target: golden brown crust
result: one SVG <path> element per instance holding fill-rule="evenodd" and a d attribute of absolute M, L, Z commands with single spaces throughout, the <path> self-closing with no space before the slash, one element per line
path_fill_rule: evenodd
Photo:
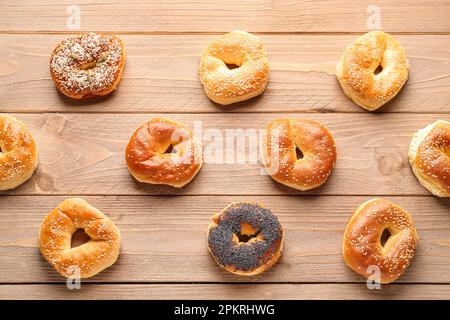
<path fill-rule="evenodd" d="M 441 197 L 450 197 L 450 121 L 439 120 L 425 128 L 418 131 L 414 136 L 411 142 L 409 152 L 409 161 L 414 173 L 422 185 L 435 195 Z"/>
<path fill-rule="evenodd" d="M 120 232 L 113 222 L 97 209 L 93 207 L 82 199 L 73 198 L 63 201 L 44 218 L 40 230 L 39 240 L 41 253 L 54 268 L 62 275 L 66 277 L 75 277 L 88 278 L 97 274 L 114 263 L 119 255 L 120 245 Z M 75 248 L 71 248 L 71 240 L 73 233 L 78 229 L 83 229 L 91 239 L 87 242 Z"/>
<path fill-rule="evenodd" d="M 266 54 L 258 37 L 249 33 L 242 31 L 234 31 L 224 35 L 220 38 L 209 45 L 204 52 L 201 58 L 199 69 L 199 77 L 201 82 L 208 97 L 213 101 L 222 105 L 226 105 L 250 99 L 263 93 L 267 85 L 270 69 Z M 233 64 L 240 67 L 230 70 L 226 64 Z"/>
<path fill-rule="evenodd" d="M 372 31 L 359 38 L 353 43 L 346 48 L 336 69 L 336 74 L 339 81 L 344 92 L 354 103 L 367 110 L 372 111 L 377 109 L 396 96 L 407 80 L 410 66 L 404 48 L 390 35 L 381 31 Z M 382 71 L 376 75 L 375 72 L 380 65 L 382 67 Z"/>
<path fill-rule="evenodd" d="M 6 114 L 0 114 L 0 190 L 6 190 L 14 188 L 20 185 L 26 181 L 31 177 L 37 166 L 38 162 L 38 149 L 37 144 L 25 125 L 20 121 L 14 117 Z"/>
<path fill-rule="evenodd" d="M 370 267 L 380 269 L 380 283 L 389 283 L 400 277 L 406 270 L 413 258 L 418 239 L 417 233 L 413 225 L 412 219 L 408 212 L 397 205 L 388 201 L 381 199 L 373 199 L 366 202 L 359 207 L 352 216 L 348 224 L 344 235 L 343 244 L 343 255 L 345 263 L 356 272 L 368 278 L 372 276 Z M 384 229 L 387 229 L 391 236 L 382 247 L 381 240 Z"/>
<path fill-rule="evenodd" d="M 76 99 L 84 99 L 99 96 L 107 95 L 116 89 L 121 79 L 125 64 L 125 53 L 122 41 L 117 37 L 96 33 L 86 33 L 63 41 L 54 49 L 50 61 L 50 72 L 56 86 L 60 92 L 69 97 Z"/>
<path fill-rule="evenodd" d="M 133 134 L 126 148 L 126 160 L 129 171 L 137 181 L 154 184 L 166 184 L 175 187 L 182 187 L 191 181 L 199 171 L 202 165 L 202 149 L 200 145 L 190 129 L 179 123 L 163 118 L 154 118 L 138 128 Z M 169 148 L 173 148 L 172 153 L 165 153 Z"/>
<path fill-rule="evenodd" d="M 216 262 L 226 270 L 232 273 L 243 276 L 251 276 L 259 274 L 267 270 L 275 264 L 281 256 L 283 248 L 284 236 L 284 231 L 276 216 L 269 210 L 253 202 L 236 202 L 230 204 L 219 213 L 214 216 L 212 221 L 208 227 L 207 237 L 208 249 Z M 246 235 L 251 237 L 247 242 L 241 242 L 238 235 Z"/>
<path fill-rule="evenodd" d="M 306 190 L 317 187 L 323 184 L 331 173 L 336 163 L 336 146 L 332 135 L 328 129 L 316 121 L 301 119 L 292 119 L 291 118 L 274 120 L 268 124 L 264 139 L 263 146 L 264 164 L 267 171 L 272 178 L 280 183 L 299 190 Z M 296 148 L 302 152 L 303 158 L 297 159 Z"/>

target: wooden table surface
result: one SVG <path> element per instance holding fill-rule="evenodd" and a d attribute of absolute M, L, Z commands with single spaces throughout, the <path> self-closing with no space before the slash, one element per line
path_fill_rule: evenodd
<path fill-rule="evenodd" d="M 18 0 L 0 2 L 0 112 L 9 112 L 26 123 L 38 141 L 40 152 L 39 166 L 32 179 L 15 190 L 3 193 L 0 199 L 0 299 L 41 299 L 166 298 L 346 299 L 450 299 L 450 200 L 433 197 L 418 183 L 408 164 L 407 153 L 411 136 L 415 131 L 438 119 L 450 120 L 450 1 L 403 1 L 241 0 L 89 1 Z M 129 174 L 124 162 L 124 149 L 133 129 L 156 114 L 180 121 L 191 127 L 202 121 L 204 132 L 220 132 L 216 141 L 226 149 L 226 129 L 261 129 L 269 120 L 282 116 L 304 117 L 321 121 L 331 130 L 336 139 L 338 154 L 337 166 L 325 186 L 309 192 L 299 192 L 276 183 L 262 172 L 260 163 L 248 161 L 238 164 L 206 163 L 194 181 L 183 189 L 138 184 Z M 64 198 L 82 197 L 108 215 L 120 228 L 122 235 L 121 254 L 116 264 L 81 284 L 81 290 L 67 290 L 65 281 L 40 255 L 37 245 L 38 228 L 44 216 Z M 421 238 L 413 264 L 399 280 L 378 290 L 367 290 L 365 280 L 346 267 L 341 256 L 342 235 L 349 218 L 358 205 L 373 197 L 384 197 L 407 209 L 413 216 Z M 231 202 L 243 200 L 258 201 L 276 213 L 285 229 L 285 249 L 280 262 L 267 272 L 252 278 L 238 277 L 220 269 L 209 255 L 206 246 L 206 228 L 213 215 Z M 409 80 L 397 98 L 375 113 L 369 113 L 356 106 L 345 97 L 334 75 L 334 69 L 345 47 L 370 27 L 368 20 L 378 8 L 382 29 L 393 34 L 406 48 L 411 67 Z M 71 100 L 58 93 L 50 77 L 48 63 L 51 50 L 61 40 L 82 31 L 102 31 L 118 35 L 126 45 L 127 61 L 123 79 L 117 91 L 108 97 L 86 101 Z M 197 76 L 199 56 L 208 43 L 219 35 L 235 29 L 241 29 L 258 34 L 264 43 L 272 69 L 267 90 L 261 97 L 226 108 L 216 105 L 207 99 Z M 74 2 L 81 12 L 80 29 L 67 29 Z M 205 137 L 204 146 L 211 142 Z"/>

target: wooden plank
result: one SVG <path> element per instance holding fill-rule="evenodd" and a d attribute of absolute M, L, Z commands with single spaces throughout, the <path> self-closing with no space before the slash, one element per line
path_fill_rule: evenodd
<path fill-rule="evenodd" d="M 381 290 L 368 290 L 364 284 L 235 284 L 231 285 L 217 284 L 98 284 L 83 284 L 80 290 L 68 290 L 64 284 L 39 284 L 37 285 L 0 285 L 0 299 L 11 299 L 22 300 L 26 299 L 39 300 L 49 299 L 54 300 L 79 299 L 83 300 L 122 299 L 146 299 L 157 300 L 161 299 L 182 300 L 188 299 L 211 300 L 233 300 L 248 299 L 263 300 L 267 299 L 298 300 L 306 299 L 311 300 L 318 300 L 322 299 L 331 300 L 358 299 L 397 300 L 450 299 L 450 285 L 427 285 L 421 284 L 399 285 L 392 284 L 387 286 L 383 286 Z"/>
<path fill-rule="evenodd" d="M 11 112 L 29 125 L 40 146 L 39 170 L 27 184 L 0 197 L 0 299 L 221 299 L 450 299 L 449 253 L 450 199 L 433 198 L 417 181 L 410 170 L 406 155 L 412 133 L 436 119 L 450 120 L 450 4 L 449 0 L 378 1 L 382 29 L 394 33 L 407 50 L 412 67 L 409 81 L 400 95 L 376 114 L 368 114 L 350 102 L 343 94 L 334 76 L 334 68 L 344 48 L 361 33 L 367 32 L 371 1 L 348 2 L 343 0 L 286 1 L 232 0 L 225 2 L 170 0 L 164 2 L 146 1 L 76 1 L 81 10 L 81 30 L 67 29 L 70 2 L 20 0 L 0 4 L 0 112 Z M 167 187 L 141 185 L 131 178 L 125 166 L 123 151 L 130 135 L 138 125 L 154 115 L 165 114 L 192 127 L 196 121 L 202 121 L 204 133 L 217 128 L 220 153 L 229 148 L 223 141 L 227 129 L 260 129 L 271 119 L 282 116 L 306 117 L 321 121 L 330 128 L 336 138 L 339 156 L 336 169 L 327 184 L 318 190 L 302 193 L 279 185 L 266 176 L 259 163 L 219 164 L 208 161 L 193 183 L 180 190 Z M 62 200 L 78 194 L 106 213 L 122 229 L 122 254 L 115 265 L 92 279 L 83 281 L 81 290 L 67 291 L 64 281 L 41 256 L 37 247 L 37 233 L 43 217 Z M 365 280 L 346 267 L 341 256 L 342 233 L 351 214 L 360 203 L 380 194 L 409 210 L 413 216 L 420 236 L 420 244 L 413 264 L 399 282 L 376 290 L 367 290 Z M 231 201 L 252 201 L 264 204 L 278 215 L 286 231 L 285 251 L 280 262 L 268 272 L 253 278 L 240 278 L 220 269 L 206 250 L 206 228 L 212 216 Z M 67 99 L 57 92 L 49 76 L 48 59 L 55 44 L 72 33 L 92 30 L 118 33 L 125 42 L 128 56 L 124 78 L 117 93 L 105 98 L 81 102 Z M 260 34 L 268 53 L 272 69 L 269 86 L 262 97 L 224 109 L 212 103 L 206 98 L 197 76 L 198 59 L 205 46 L 220 34 L 234 29 L 242 29 Z M 211 147 L 210 141 L 204 141 L 205 147 Z"/>
<path fill-rule="evenodd" d="M 288 114 L 282 116 L 303 117 L 320 121 L 330 129 L 336 140 L 338 155 L 337 165 L 326 184 L 317 189 L 303 192 L 286 187 L 273 181 L 266 173 L 258 159 L 258 150 L 253 150 L 254 159 L 248 158 L 250 153 L 249 141 L 254 141 L 256 149 L 258 129 L 263 129 L 269 121 L 280 116 L 275 114 L 227 114 L 169 115 L 171 119 L 184 123 L 192 128 L 197 127 L 196 133 L 203 140 L 205 163 L 198 175 L 190 184 L 181 189 L 165 186 L 136 183 L 126 168 L 124 151 L 133 130 L 155 115 L 129 114 L 14 114 L 26 123 L 36 138 L 40 149 L 40 162 L 36 173 L 28 182 L 7 193 L 14 194 L 100 194 L 121 195 L 152 194 L 200 195 L 245 194 L 268 194 L 375 195 L 431 195 L 419 183 L 411 171 L 407 158 L 407 154 L 411 137 L 414 132 L 439 118 L 450 120 L 448 116 L 436 115 L 367 114 Z M 246 143 L 245 147 L 239 147 L 238 138 L 232 138 L 240 128 L 244 134 L 253 129 L 254 139 L 245 136 L 240 140 Z M 237 162 L 241 157 L 242 163 Z"/>
<path fill-rule="evenodd" d="M 136 0 L 124 1 L 99 1 L 79 0 L 75 2 L 81 11 L 81 30 L 91 30 L 133 32 L 221 32 L 238 28 L 261 32 L 358 32 L 365 31 L 374 23 L 368 24 L 369 18 L 374 15 L 371 5 L 376 4 L 380 11 L 381 27 L 387 31 L 404 32 L 450 32 L 450 24 L 448 17 L 450 13 L 449 1 L 444 0 L 436 0 L 431 3 L 424 0 L 400 1 L 393 2 L 388 0 L 369 1 L 319 0 L 310 1 L 300 0 L 295 1 L 281 0 L 270 1 L 256 0 L 233 0 L 220 2 L 204 0 L 195 1 L 189 0 L 147 1 Z M 32 0 L 21 0 L 12 2 L 3 2 L 0 6 L 0 31 L 67 31 L 67 19 L 73 13 L 67 8 L 75 3 L 69 0 L 55 1 L 47 0 L 36 2 Z"/>
<path fill-rule="evenodd" d="M 350 216 L 359 205 L 370 198 L 365 196 L 340 197 L 246 196 L 159 197 L 139 196 L 113 197 L 93 196 L 83 198 L 109 216 L 118 226 L 122 233 L 121 254 L 115 265 L 89 280 L 82 282 L 190 282 L 303 282 L 307 283 L 338 282 L 365 283 L 364 279 L 346 267 L 342 259 L 341 246 L 343 232 Z M 233 201 L 256 201 L 271 209 L 278 216 L 285 231 L 285 248 L 281 260 L 266 273 L 251 278 L 234 276 L 218 267 L 206 249 L 206 229 L 213 215 Z M 66 197 L 13 196 L 0 198 L 0 283 L 29 283 L 64 282 L 63 278 L 42 258 L 37 247 L 38 230 L 43 217 L 55 206 Z M 450 217 L 449 213 L 450 199 L 440 199 L 433 197 L 386 197 L 409 211 L 413 217 L 420 237 L 420 241 L 416 256 L 411 266 L 399 281 L 410 283 L 450 283 L 450 275 L 447 271 L 450 263 Z"/>
<path fill-rule="evenodd" d="M 355 112 L 368 113 L 347 100 L 335 78 L 335 66 L 346 46 L 355 39 L 357 35 L 267 35 L 261 36 L 267 49 L 272 70 L 268 87 L 263 96 L 231 107 L 222 108 L 208 100 L 198 79 L 199 56 L 209 42 L 217 37 L 204 35 L 158 36 L 121 36 L 125 43 L 128 56 L 124 77 L 116 93 L 105 98 L 83 101 L 68 99 L 58 93 L 50 77 L 48 66 L 49 56 L 55 45 L 68 35 L 40 35 L 0 35 L 0 82 L 1 110 L 5 112 L 44 112 L 48 111 L 67 112 L 128 112 L 189 113 L 238 112 Z M 450 36 L 415 36 L 398 36 L 398 40 L 406 47 L 412 67 L 409 80 L 398 97 L 381 109 L 381 112 L 399 112 L 450 113 Z"/>

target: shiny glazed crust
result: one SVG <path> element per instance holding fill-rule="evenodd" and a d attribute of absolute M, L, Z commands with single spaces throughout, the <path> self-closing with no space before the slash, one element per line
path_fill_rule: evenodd
<path fill-rule="evenodd" d="M 201 58 L 199 69 L 199 77 L 201 82 L 208 97 L 213 101 L 222 105 L 226 105 L 250 99 L 263 93 L 267 85 L 270 69 L 266 54 L 258 37 L 249 33 L 242 31 L 233 31 L 223 36 L 209 45 L 204 52 Z M 233 64 L 239 66 L 239 68 L 229 69 L 226 64 Z"/>
<path fill-rule="evenodd" d="M 381 199 L 373 199 L 366 202 L 359 207 L 352 216 L 348 224 L 344 234 L 343 245 L 343 255 L 345 263 L 356 272 L 367 278 L 373 275 L 374 268 L 380 268 L 380 283 L 389 283 L 400 277 L 406 270 L 412 261 L 417 244 L 418 238 L 412 219 L 408 212 L 397 205 L 388 201 Z M 382 233 L 386 229 L 391 233 L 391 236 L 382 247 L 381 241 Z"/>
<path fill-rule="evenodd" d="M 24 123 L 12 116 L 5 114 L 0 114 L 0 190 L 6 190 L 14 188 L 22 184 L 30 178 L 38 165 L 38 148 L 34 139 Z"/>
<path fill-rule="evenodd" d="M 122 41 L 116 37 L 107 35 L 92 33 L 87 33 L 62 41 L 53 51 L 50 61 L 50 72 L 56 86 L 60 92 L 69 97 L 76 99 L 84 99 L 99 96 L 107 95 L 116 89 L 121 79 L 125 64 L 125 53 Z"/>
<path fill-rule="evenodd" d="M 293 119 L 288 118 L 274 120 L 268 124 L 263 143 L 264 164 L 267 171 L 272 178 L 278 182 L 298 190 L 308 190 L 319 186 L 323 184 L 331 173 L 336 163 L 336 149 L 335 142 L 332 135 L 327 128 L 315 121 L 302 119 Z M 298 148 L 303 154 L 303 158 L 297 159 L 296 149 Z"/>
<path fill-rule="evenodd" d="M 450 197 L 450 121 L 439 120 L 415 133 L 411 142 L 408 155 L 410 164 L 415 175 L 421 184 L 433 194 L 440 197 Z"/>
<path fill-rule="evenodd" d="M 251 276 L 259 274 L 267 270 L 275 264 L 281 256 L 283 247 L 284 237 L 284 231 L 276 216 L 272 214 L 270 210 L 264 208 L 256 203 L 244 202 L 236 202 L 229 205 L 213 217 L 213 220 L 208 227 L 207 237 L 208 249 L 215 260 L 221 267 L 232 273 L 243 276 Z M 236 234 L 242 232 L 242 224 L 248 224 L 258 234 L 245 243 L 240 243 Z"/>
<path fill-rule="evenodd" d="M 125 154 L 128 169 L 135 179 L 141 182 L 153 184 L 164 184 L 176 187 L 181 187 L 187 184 L 196 176 L 202 165 L 202 149 L 200 145 L 190 129 L 179 123 L 163 118 L 154 118 L 138 128 L 132 136 L 127 146 Z M 170 154 L 165 152 L 172 146 L 173 150 Z"/>
<path fill-rule="evenodd" d="M 364 35 L 351 44 L 346 48 L 336 69 L 336 74 L 339 81 L 344 92 L 348 98 L 361 107 L 367 110 L 372 111 L 377 109 L 386 103 L 397 95 L 407 80 L 410 66 L 406 54 L 405 49 L 389 34 L 379 31 L 373 31 Z M 376 75 L 375 72 L 380 65 L 382 67 L 382 71 Z"/>
<path fill-rule="evenodd" d="M 62 275 L 66 277 L 75 277 L 88 278 L 97 274 L 106 268 L 114 264 L 119 254 L 120 246 L 120 232 L 113 222 L 109 219 L 101 212 L 82 199 L 74 198 L 62 202 L 45 217 L 42 223 L 39 236 L 40 250 L 42 254 L 53 267 Z M 91 240 L 75 248 L 71 248 L 71 239 L 73 234 L 76 230 L 82 228 L 90 236 Z"/>

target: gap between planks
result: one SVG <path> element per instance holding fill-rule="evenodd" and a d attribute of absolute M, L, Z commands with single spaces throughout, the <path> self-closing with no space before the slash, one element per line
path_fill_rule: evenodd
<path fill-rule="evenodd" d="M 190 35 L 194 36 L 221 35 L 230 32 L 230 30 L 226 30 L 214 32 L 203 32 L 199 31 L 185 32 L 176 32 L 154 31 L 137 31 L 133 32 L 92 30 L 86 31 L 87 30 L 67 31 L 51 31 L 45 30 L 39 31 L 13 30 L 0 31 L 0 35 L 74 35 L 89 32 L 99 32 L 112 35 L 160 35 L 177 36 Z M 302 32 L 251 32 L 252 34 L 259 35 L 315 35 L 319 36 L 324 35 L 363 35 L 371 30 L 356 32 L 316 32 L 312 31 Z M 450 35 L 450 32 L 397 32 L 395 31 L 391 32 L 384 30 L 386 32 L 392 35 Z"/>
<path fill-rule="evenodd" d="M 83 285 L 140 285 L 144 286 L 149 285 L 189 285 L 193 284 L 202 285 L 243 285 L 247 286 L 256 285 L 365 285 L 367 282 L 363 280 L 361 281 L 344 281 L 340 282 L 336 281 L 328 281 L 324 282 L 312 281 L 289 281 L 267 282 L 262 281 L 254 282 L 235 282 L 227 281 L 229 282 L 206 281 L 122 281 L 124 282 L 116 281 L 109 281 L 103 282 L 95 281 L 83 282 Z M 58 286 L 66 283 L 66 279 L 61 281 L 37 282 L 0 282 L 0 286 L 22 286 L 45 285 L 51 285 Z M 415 282 L 412 281 L 408 282 L 393 282 L 388 284 L 389 286 L 396 285 L 394 286 L 417 285 L 439 285 L 446 286 L 450 285 L 450 282 Z M 86 281 L 84 278 L 82 281 Z"/>
<path fill-rule="evenodd" d="M 138 111 L 140 110 L 132 111 L 101 111 L 95 110 L 91 111 L 87 110 L 79 111 L 67 110 L 69 111 L 59 110 L 51 111 L 53 110 L 39 112 L 30 110 L 21 110 L 15 111 L 7 112 L 10 113 L 34 115 L 49 114 L 91 114 L 120 115 L 124 115 L 128 114 L 135 115 L 148 115 L 155 114 L 160 115 L 169 114 L 193 115 L 197 114 L 201 115 L 208 114 L 216 115 L 235 114 L 255 114 L 255 112 L 249 111 L 232 110 L 220 113 L 212 111 L 198 111 L 194 112 L 182 111 Z M 340 110 L 336 111 L 330 110 L 301 110 L 296 113 L 298 114 L 337 114 L 360 115 L 364 113 L 360 111 L 350 111 Z M 408 112 L 386 111 L 381 110 L 379 111 L 370 112 L 370 114 L 394 114 L 433 115 L 448 115 L 449 111 L 432 111 L 428 112 L 414 111 Z M 287 110 L 282 110 L 277 112 L 273 111 L 265 111 L 263 110 L 256 113 L 269 115 L 286 114 L 291 114 L 294 112 Z"/>
<path fill-rule="evenodd" d="M 166 197 L 180 196 L 193 197 L 212 197 L 210 196 L 218 197 L 241 196 L 243 194 L 216 194 L 212 193 L 196 194 L 195 193 L 189 194 L 147 194 L 149 195 L 132 193 L 117 194 L 95 193 L 80 194 L 62 193 L 41 194 L 31 193 L 21 193 L 19 194 L 0 194 L 0 196 L 11 197 L 38 197 L 42 196 L 47 197 L 57 196 L 78 197 L 92 196 L 93 197 L 113 197 L 122 196 L 127 197 L 140 196 L 145 197 L 149 196 Z M 354 196 L 363 197 L 389 197 L 394 196 L 409 197 L 438 198 L 431 194 L 399 194 L 401 195 L 393 194 L 319 194 L 281 194 L 266 193 L 268 194 L 260 193 L 256 193 L 254 194 L 245 194 L 245 196 L 253 196 L 276 197 L 282 196 L 297 197 L 315 197 L 319 196 L 328 197 L 356 197 Z"/>
<path fill-rule="evenodd" d="M 250 299 L 254 300 L 277 299 L 329 299 L 333 300 L 344 299 L 431 299 L 446 299 L 450 294 L 449 285 L 420 285 L 410 284 L 406 286 L 399 286 L 393 283 L 378 290 L 368 290 L 365 285 L 351 284 L 277 284 L 243 285 L 201 284 L 193 283 L 184 285 L 170 284 L 160 285 L 156 284 L 142 285 L 131 284 L 123 285 L 82 285 L 81 290 L 69 290 L 63 285 L 49 285 L 45 284 L 24 286 L 6 285 L 0 293 L 0 299 L 22 299 L 26 298 L 41 299 L 119 299 L 125 297 L 129 299 L 184 299 L 188 296 L 192 299 Z"/>

